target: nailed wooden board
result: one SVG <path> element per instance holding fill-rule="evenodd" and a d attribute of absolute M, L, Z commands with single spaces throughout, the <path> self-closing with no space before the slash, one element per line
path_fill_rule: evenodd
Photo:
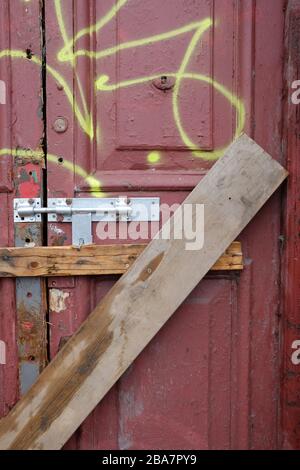
<path fill-rule="evenodd" d="M 0 248 L 0 277 L 35 277 L 39 276 L 46 277 L 116 274 L 124 274 L 145 249 L 147 245 L 143 244 L 136 245 L 115 245 L 97 246 L 95 245 L 83 246 L 79 249 L 75 247 L 47 247 L 25 248 Z M 216 271 L 243 270 L 242 246 L 240 242 L 234 241 L 210 270 Z"/>
<path fill-rule="evenodd" d="M 205 204 L 205 245 L 200 251 L 185 250 L 186 240 L 153 240 L 129 270 L 118 282 L 40 376 L 37 382 L 0 424 L 0 449 L 58 449 L 62 446 L 169 318 L 286 177 L 286 171 L 249 138 L 244 134 L 227 151 L 223 158 L 219 160 L 186 200 L 184 204 Z"/>

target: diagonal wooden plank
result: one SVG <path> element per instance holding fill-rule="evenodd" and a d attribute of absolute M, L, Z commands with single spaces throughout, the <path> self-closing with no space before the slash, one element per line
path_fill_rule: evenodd
<path fill-rule="evenodd" d="M 188 295 L 286 177 L 287 172 L 247 136 L 243 135 L 229 148 L 223 158 L 219 160 L 186 200 L 184 204 L 205 204 L 205 240 L 203 248 L 197 251 L 186 250 L 186 240 L 153 240 L 130 269 L 118 282 L 40 376 L 37 382 L 0 424 L 0 449 L 58 449 L 62 446 Z M 197 220 L 194 211 L 194 223 Z"/>
<path fill-rule="evenodd" d="M 94 275 L 115 274 L 121 274 L 125 273 L 138 257 L 146 248 L 147 244 L 132 244 L 121 245 L 118 244 L 114 245 L 87 245 L 80 248 L 71 246 L 22 248 L 16 247 L 0 248 L 0 277 L 45 277 Z M 236 241 L 230 245 L 211 269 L 214 271 L 242 270 L 243 266 L 242 247 L 240 242 Z"/>

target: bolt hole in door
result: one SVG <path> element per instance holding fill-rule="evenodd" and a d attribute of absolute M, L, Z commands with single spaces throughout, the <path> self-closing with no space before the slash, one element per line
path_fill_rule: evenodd
<path fill-rule="evenodd" d="M 170 90 L 174 87 L 175 83 L 175 81 L 174 77 L 169 77 L 164 75 L 152 81 L 153 85 L 159 90 L 165 91 Z"/>
<path fill-rule="evenodd" d="M 25 241 L 27 243 L 31 243 L 31 239 L 30 238 L 26 238 Z M 22 219 L 24 220 L 23 216 Z"/>
<path fill-rule="evenodd" d="M 27 293 L 27 298 L 32 298 L 32 293 L 30 292 Z"/>
<path fill-rule="evenodd" d="M 59 156 L 58 161 L 61 165 L 64 161 L 65 160 L 61 157 L 60 158 Z"/>
<path fill-rule="evenodd" d="M 32 60 L 33 55 L 32 50 L 29 48 L 27 48 L 26 51 L 26 58 L 30 60 L 31 58 Z"/>

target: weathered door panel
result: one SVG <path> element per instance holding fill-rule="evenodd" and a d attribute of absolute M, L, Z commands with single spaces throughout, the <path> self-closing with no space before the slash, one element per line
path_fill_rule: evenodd
<path fill-rule="evenodd" d="M 1 246 L 21 246 L 33 244 L 42 244 L 42 231 L 41 224 L 19 224 L 14 227 L 13 218 L 13 197 L 41 197 L 43 192 L 42 181 L 44 124 L 43 119 L 41 10 L 39 1 L 25 2 L 2 0 L 0 4 L 0 125 L 0 240 Z M 20 394 L 30 387 L 46 363 L 45 294 L 42 281 L 25 281 L 21 279 L 16 282 L 1 278 L 0 283 L 0 336 L 1 346 L 5 345 L 4 364 L 0 363 L 0 416 L 5 415 L 17 400 Z"/>
<path fill-rule="evenodd" d="M 281 63 L 284 1 L 278 0 L 213 1 L 169 0 L 164 2 L 131 0 L 118 2 L 111 0 L 86 2 L 66 0 L 46 3 L 46 58 L 42 57 L 41 42 L 42 9 L 39 1 L 23 2 L 15 0 L 0 2 L 0 78 L 6 85 L 6 103 L 0 98 L 0 188 L 1 246 L 42 242 L 41 227 L 24 226 L 13 232 L 12 197 L 34 197 L 42 194 L 43 111 L 47 110 L 48 178 L 48 196 L 101 196 L 100 189 L 111 194 L 159 195 L 164 203 L 180 202 L 211 165 L 218 149 L 227 144 L 242 127 L 276 158 L 281 159 Z M 203 282 L 89 418 L 68 445 L 79 448 L 182 447 L 199 448 L 270 448 L 278 446 L 279 372 L 278 329 L 279 298 L 278 294 L 280 202 L 276 195 L 241 237 L 246 263 L 242 276 L 215 276 Z M 27 388 L 45 362 L 44 300 L 40 281 L 28 288 L 19 282 L 16 307 L 14 282 L 1 279 L 0 340 L 6 345 L 6 364 L 0 364 L 1 414 L 6 414 L 20 393 Z M 52 356 L 114 282 L 113 278 L 92 279 L 50 279 L 50 350 Z M 48 244 L 70 244 L 70 228 L 64 224 L 48 224 Z M 181 66 L 190 46 L 197 22 L 205 27 L 184 71 Z M 47 105 L 43 110 L 41 84 L 43 63 L 46 67 Z M 94 24 L 97 32 L 88 35 L 86 28 Z M 74 46 L 76 60 L 65 54 Z M 208 18 L 212 20 L 212 26 L 201 22 Z"/>
<path fill-rule="evenodd" d="M 77 443 L 78 448 L 120 448 L 124 449 L 133 448 L 149 449 L 170 448 L 174 449 L 207 448 L 230 448 L 230 438 L 229 425 L 231 417 L 230 400 L 231 392 L 231 361 L 238 352 L 232 344 L 236 335 L 237 308 L 234 299 L 236 288 L 236 280 L 220 278 L 216 283 L 214 279 L 208 279 L 198 286 L 172 319 L 162 330 L 130 368 L 106 398 L 92 414 L 82 428 Z M 100 278 L 92 282 L 96 303 L 111 288 L 111 280 Z M 215 418 L 211 421 L 211 406 L 215 410 L 213 414 Z"/>
<path fill-rule="evenodd" d="M 277 159 L 281 159 L 281 124 L 282 56 L 284 17 L 284 0 L 127 0 L 58 0 L 45 3 L 45 41 L 47 164 L 47 197 L 84 197 L 122 194 L 161 197 L 161 202 L 171 204 L 182 200 L 222 153 L 222 149 L 243 129 Z M 171 448 L 278 448 L 279 419 L 279 268 L 280 198 L 277 194 L 265 207 L 240 237 L 245 259 L 245 269 L 241 275 L 212 275 L 201 283 L 67 444 L 67 448 Z M 1 122 L 13 122 L 14 132 L 1 132 L 1 147 L 29 149 L 36 156 L 43 136 L 41 115 L 36 113 L 40 99 L 40 65 L 28 57 L 41 57 L 39 37 L 39 1 L 26 2 L 1 2 L 0 9 L 14 3 L 14 17 L 10 22 L 18 22 L 18 28 L 33 21 L 32 38 L 14 35 L 7 47 L 20 49 L 29 55 L 20 61 L 12 82 L 13 116 L 4 113 L 0 103 Z M 49 349 L 52 357 L 114 283 L 114 277 L 83 279 L 49 279 Z M 15 286 L 9 281 L 0 281 L 2 292 L 10 292 L 1 305 L 1 338 L 8 340 L 9 367 L 0 365 L 2 402 L 1 411 L 5 414 L 16 398 L 17 375 L 14 320 L 10 312 Z M 10 154 L 3 153 L 0 186 L 1 216 L 7 231 L 0 235 L 1 245 L 14 244 L 11 220 L 7 227 L 7 215 L 12 204 L 13 175 Z M 62 223 L 50 223 L 48 227 L 48 245 L 71 244 L 71 227 Z M 31 195 L 34 190 L 32 169 L 28 169 L 29 180 L 22 180 L 22 194 Z M 0 61 L 0 72 L 6 74 L 15 62 L 3 54 Z M 98 238 L 94 227 L 94 242 L 103 243 Z M 26 94 L 21 90 L 25 80 Z"/>
<path fill-rule="evenodd" d="M 47 40 L 47 63 L 52 67 L 48 83 L 48 132 L 49 152 L 59 158 L 63 152 L 65 161 L 74 161 L 78 166 L 75 172 L 75 188 L 87 191 L 120 187 L 120 177 L 124 179 L 123 186 L 148 186 L 151 190 L 156 178 L 144 178 L 155 168 L 159 178 L 163 171 L 180 171 L 182 178 L 188 170 L 200 170 L 210 166 L 209 160 L 217 158 L 223 148 L 232 141 L 234 135 L 243 127 L 246 103 L 238 99 L 240 83 L 236 74 L 236 62 L 241 33 L 238 18 L 243 7 L 236 2 L 166 0 L 162 5 L 160 1 L 83 2 L 66 0 L 62 2 L 51 2 L 46 5 Z M 58 137 L 55 123 L 60 115 L 68 131 Z M 66 183 L 59 188 L 62 193 L 68 192 L 67 183 L 72 177 L 67 170 L 61 172 Z M 94 180 L 85 178 L 82 170 L 94 175 Z M 246 53 L 251 56 L 251 36 Z M 59 187 L 54 169 L 55 187 Z M 200 147 L 203 151 L 189 152 Z M 54 74 L 60 83 L 53 81 Z M 91 28 L 91 34 L 87 34 L 87 28 Z M 48 180 L 51 186 L 51 170 Z M 71 48 L 74 37 L 74 52 Z M 251 79 L 250 71 L 247 80 Z"/>
<path fill-rule="evenodd" d="M 299 78 L 299 51 L 300 29 L 300 1 L 290 0 L 287 5 L 285 47 L 285 89 L 286 97 L 284 119 L 284 139 L 285 145 L 284 149 L 286 157 L 287 167 L 290 174 L 285 202 L 285 234 L 284 267 L 282 271 L 283 287 L 283 330 L 282 353 L 282 444 L 285 449 L 300 448 L 300 351 L 300 344 L 299 275 L 300 271 L 299 258 L 299 160 L 299 101 L 294 99 L 294 93 L 297 92 L 296 97 L 298 97 L 298 86 L 295 91 L 295 82 L 297 86 Z"/>

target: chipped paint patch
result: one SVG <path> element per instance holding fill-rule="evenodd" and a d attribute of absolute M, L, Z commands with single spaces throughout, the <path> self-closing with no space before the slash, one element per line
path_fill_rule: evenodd
<path fill-rule="evenodd" d="M 23 244 L 26 246 L 24 247 L 33 248 L 37 245 L 36 244 L 35 242 L 31 242 Z"/>
<path fill-rule="evenodd" d="M 71 295 L 68 293 L 58 289 L 50 289 L 50 310 L 53 312 L 59 313 L 67 309 L 66 300 Z"/>
<path fill-rule="evenodd" d="M 64 231 L 63 230 L 58 228 L 56 225 L 52 224 L 50 224 L 50 230 L 56 234 L 59 235 L 64 235 Z"/>

